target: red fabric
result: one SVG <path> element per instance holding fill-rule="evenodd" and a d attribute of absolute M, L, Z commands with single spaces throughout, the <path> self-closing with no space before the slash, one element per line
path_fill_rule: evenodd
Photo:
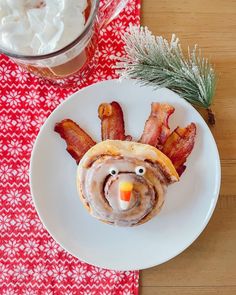
<path fill-rule="evenodd" d="M 28 171 L 30 156 L 33 144 L 40 128 L 48 116 L 61 102 L 78 89 L 63 89 L 42 80 L 24 71 L 6 57 L 0 55 L 0 136 L 0 194 L 1 198 L 0 213 L 0 295 L 75 295 L 79 294 L 94 295 L 106 295 L 115 294 L 119 295 L 138 294 L 138 271 L 118 272 L 97 268 L 80 261 L 63 250 L 52 238 L 45 229 L 40 221 L 33 205 L 29 187 Z M 117 18 L 101 32 L 100 47 L 100 60 L 98 68 L 88 80 L 83 82 L 80 88 L 101 80 L 115 78 L 117 74 L 110 68 L 114 61 L 109 57 L 118 53 L 122 54 L 122 43 L 120 37 L 128 27 L 129 23 L 139 24 L 140 0 L 130 0 L 127 6 Z"/>

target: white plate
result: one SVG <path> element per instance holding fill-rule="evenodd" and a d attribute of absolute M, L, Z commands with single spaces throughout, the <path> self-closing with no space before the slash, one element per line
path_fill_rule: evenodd
<path fill-rule="evenodd" d="M 44 225 L 55 240 L 71 254 L 88 263 L 105 268 L 117 270 L 124 270 L 143 269 L 160 264 L 172 258 L 180 253 L 185 249 L 196 239 L 206 226 L 213 212 L 218 198 L 220 183 L 220 163 L 217 148 L 212 135 L 203 119 L 193 107 L 174 93 L 166 89 L 155 90 L 151 87 L 140 87 L 132 81 L 109 80 L 92 85 L 74 94 L 59 106 L 49 117 L 43 126 L 38 136 L 33 149 L 30 168 L 30 180 L 32 196 L 38 213 Z M 75 178 L 76 174 L 76 163 L 65 150 L 65 143 L 58 134 L 53 131 L 55 123 L 66 118 L 70 118 L 75 121 L 96 140 L 100 142 L 100 122 L 97 115 L 98 106 L 102 102 L 110 102 L 114 100 L 118 101 L 123 107 L 127 133 L 138 139 L 142 133 L 145 121 L 149 115 L 151 102 L 155 101 L 169 103 L 175 107 L 175 113 L 171 116 L 170 125 L 173 130 L 177 125 L 185 126 L 192 121 L 197 124 L 197 133 L 196 142 L 192 153 L 187 161 L 187 168 L 179 182 L 168 187 L 165 203 L 159 215 L 143 225 L 131 228 L 124 228 L 116 227 L 102 223 L 90 216 L 82 205 L 77 195 Z"/>

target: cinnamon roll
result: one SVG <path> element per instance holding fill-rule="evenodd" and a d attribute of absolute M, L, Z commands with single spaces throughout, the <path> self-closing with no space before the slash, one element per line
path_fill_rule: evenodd
<path fill-rule="evenodd" d="M 179 180 L 179 176 L 169 158 L 153 146 L 135 142 L 115 140 L 106 140 L 95 145 L 87 151 L 80 161 L 77 172 L 77 186 L 81 200 L 86 208 L 92 216 L 104 222 L 121 226 L 133 226 L 141 224 L 148 221 L 159 212 L 164 202 L 164 197 L 167 185 Z"/>

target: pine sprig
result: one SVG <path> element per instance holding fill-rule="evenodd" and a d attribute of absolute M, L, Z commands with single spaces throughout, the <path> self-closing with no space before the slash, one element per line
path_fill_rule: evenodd
<path fill-rule="evenodd" d="M 201 51 L 196 44 L 192 50 L 188 49 L 188 55 L 184 55 L 178 38 L 173 34 L 170 43 L 161 36 L 155 36 L 149 31 L 147 27 L 142 27 L 130 26 L 130 30 L 122 37 L 125 44 L 126 57 L 119 57 L 116 66 L 118 73 L 123 77 L 138 79 L 144 85 L 151 85 L 157 88 L 165 87 L 177 93 L 192 104 L 207 109 L 210 121 L 214 124 L 214 116 L 210 108 L 215 90 L 216 80 L 216 76 L 213 68 L 207 59 L 202 56 Z"/>

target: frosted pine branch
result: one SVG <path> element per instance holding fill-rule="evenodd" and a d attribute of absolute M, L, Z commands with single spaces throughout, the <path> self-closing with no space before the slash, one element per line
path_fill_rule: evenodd
<path fill-rule="evenodd" d="M 215 89 L 216 79 L 214 70 L 208 60 L 201 55 L 201 51 L 196 45 L 192 50 L 188 49 L 188 53 L 186 56 L 183 54 L 179 40 L 174 34 L 169 42 L 161 36 L 155 36 L 149 31 L 147 27 L 142 27 L 130 26 L 130 30 L 122 37 L 125 44 L 126 57 L 119 57 L 116 66 L 117 70 L 121 77 L 134 78 L 140 80 L 143 85 L 150 84 L 157 88 L 165 87 L 177 93 L 192 104 L 208 109 L 211 105 Z"/>

